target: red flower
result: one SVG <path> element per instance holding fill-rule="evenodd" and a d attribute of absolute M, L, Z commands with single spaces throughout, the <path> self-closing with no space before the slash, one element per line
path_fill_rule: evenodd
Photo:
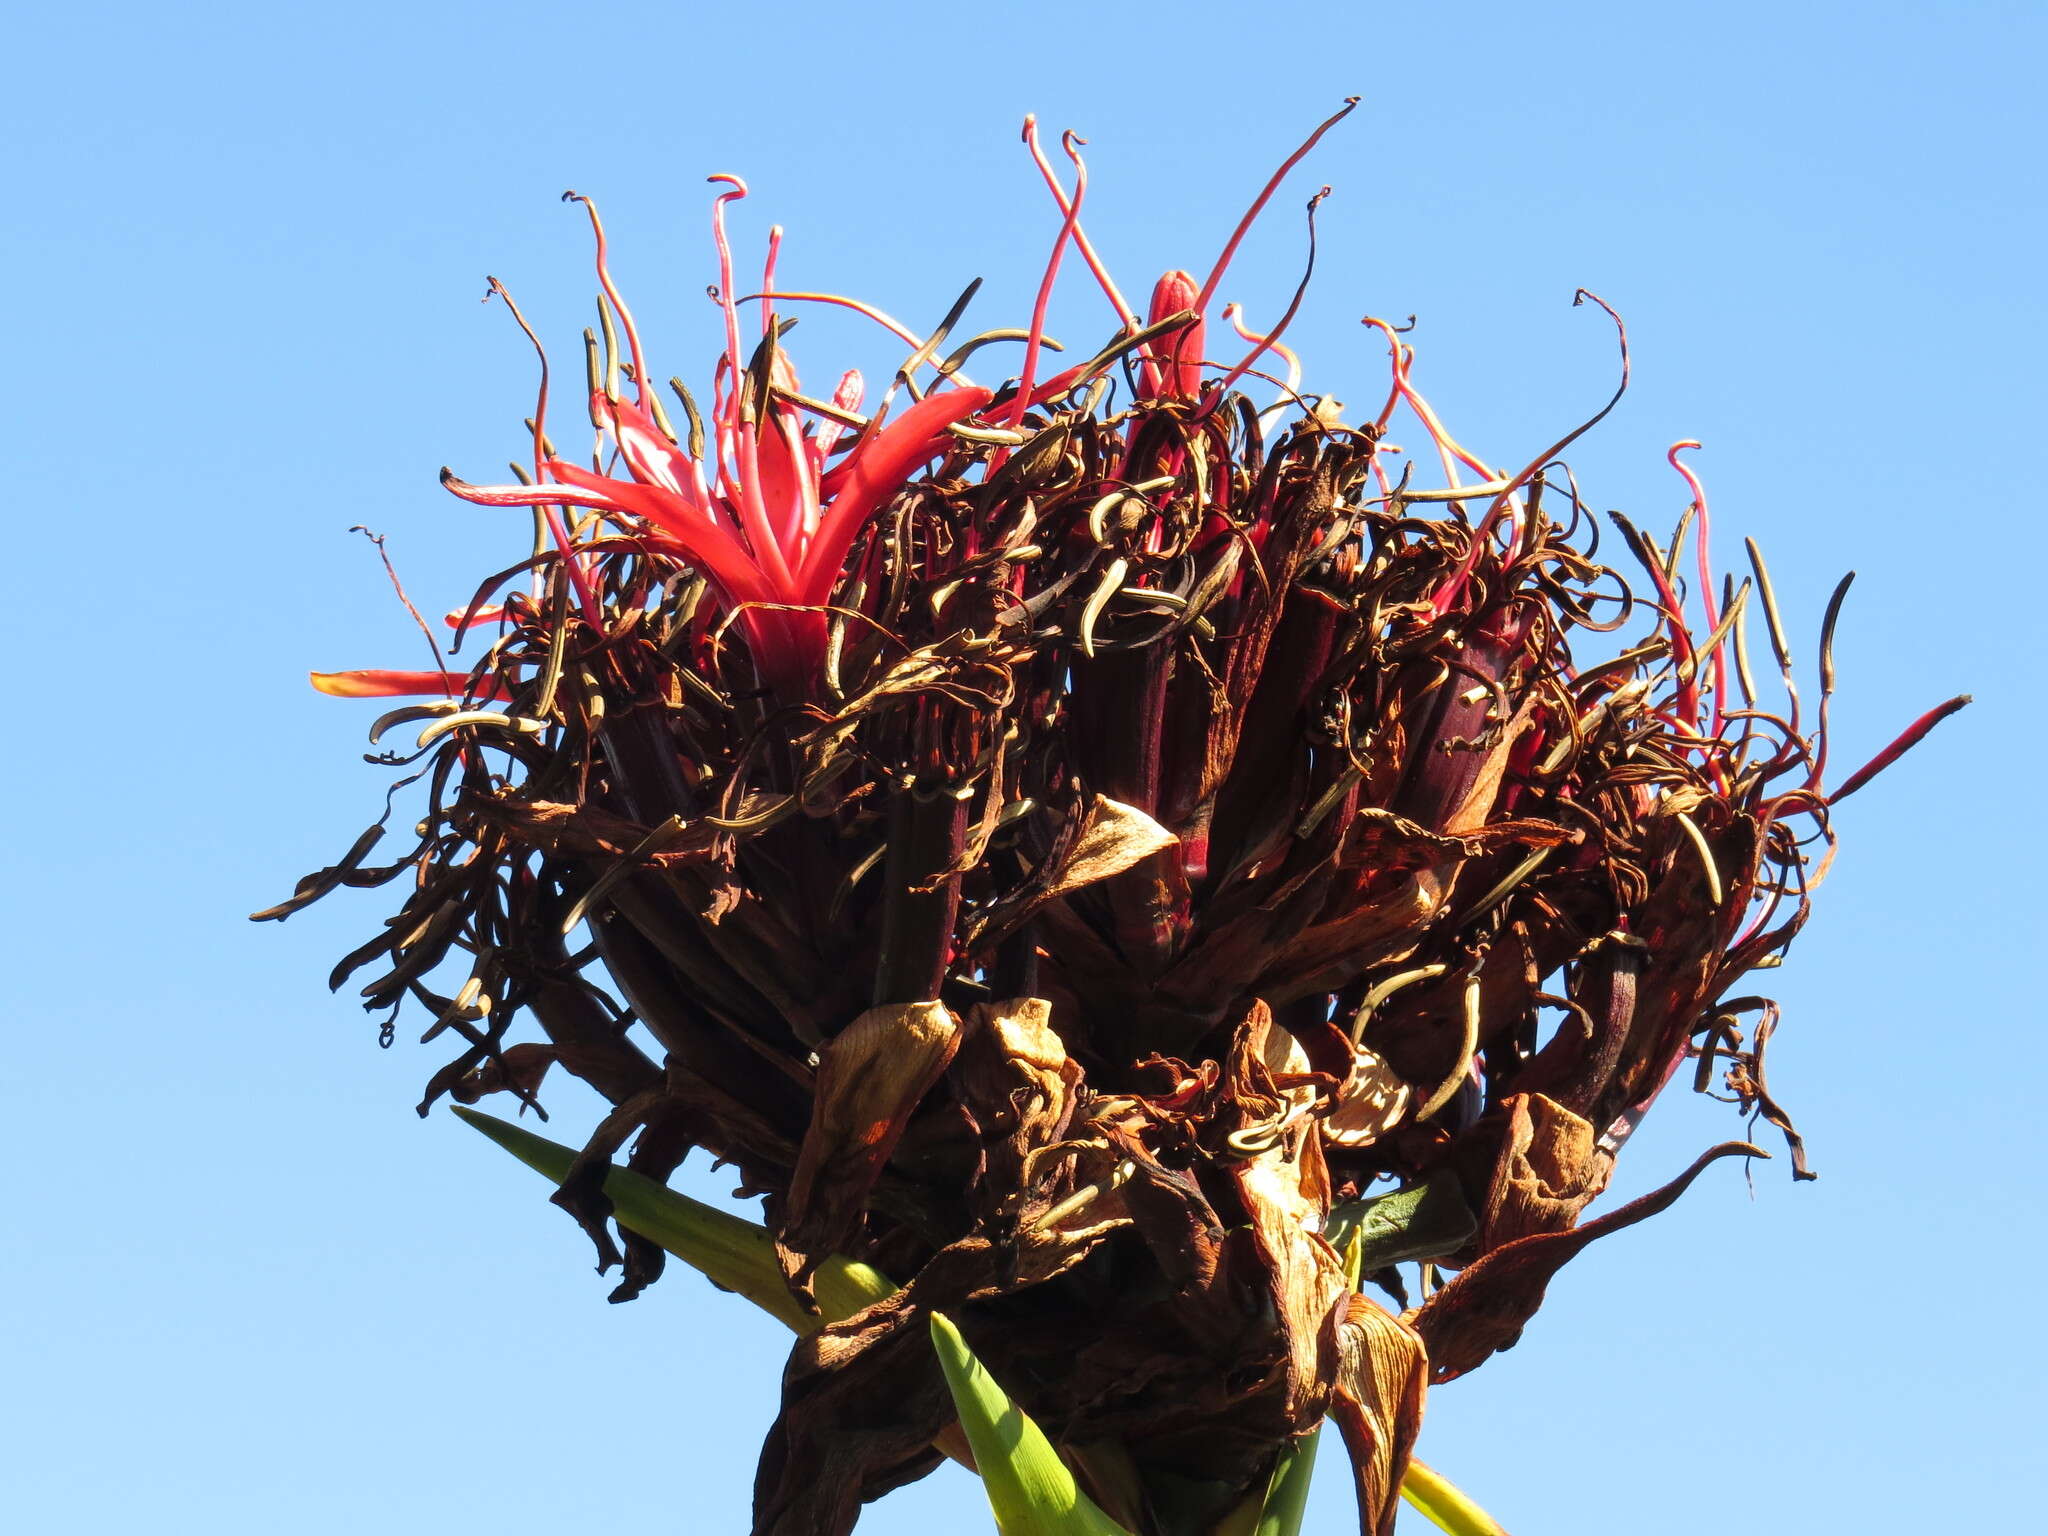
<path fill-rule="evenodd" d="M 314 672 L 308 675 L 315 689 L 330 696 L 348 698 L 414 696 L 437 693 L 459 696 L 472 686 L 472 678 L 464 674 L 440 671 L 369 669 L 331 673 Z M 502 699 L 508 696 L 494 686 L 479 696 L 490 699 Z"/>
<path fill-rule="evenodd" d="M 713 205 L 727 333 L 709 439 L 700 458 L 678 442 L 650 400 L 640 340 L 606 267 L 603 230 L 592 207 L 601 284 L 619 316 L 631 356 L 631 401 L 600 387 L 591 396 L 592 415 L 614 444 L 628 478 L 600 474 L 553 456 L 539 456 L 535 485 L 472 486 L 444 470 L 443 483 L 458 496 L 484 506 L 582 506 L 640 526 L 650 545 L 698 567 L 739 614 L 763 670 L 779 688 L 802 691 L 825 636 L 823 613 L 847 553 L 868 519 L 952 441 L 947 429 L 988 405 L 994 392 L 977 386 L 937 390 L 885 425 L 877 416 L 829 470 L 825 469 L 842 424 L 795 401 L 795 375 L 774 345 L 773 309 L 764 312 L 765 370 L 742 356 L 723 215 L 724 202 L 746 195 L 736 178 L 716 177 L 732 186 Z M 858 375 L 849 375 L 835 408 L 846 413 L 858 400 Z"/>
<path fill-rule="evenodd" d="M 891 421 L 885 404 L 843 451 L 836 446 L 861 397 L 859 374 L 847 373 L 829 408 L 798 394 L 795 373 L 779 349 L 774 299 L 831 296 L 777 293 L 773 276 L 781 233 L 772 233 L 762 287 L 761 339 L 751 358 L 743 351 L 723 205 L 747 194 L 739 178 L 721 174 L 712 214 L 727 342 L 715 375 L 711 419 L 684 441 L 674 432 L 653 392 L 637 328 L 609 273 L 605 232 L 590 199 L 569 193 L 591 216 L 607 322 L 605 376 L 592 378 L 590 418 L 608 440 L 624 477 L 565 461 L 546 445 L 547 372 L 544 354 L 530 484 L 476 485 L 443 470 L 446 488 L 473 504 L 543 508 L 586 623 L 604 628 L 603 608 L 591 585 L 590 552 L 566 525 L 561 509 L 582 507 L 626 526 L 645 546 L 701 570 L 736 616 L 764 681 L 788 702 L 812 692 L 827 633 L 825 610 L 850 550 L 869 519 L 956 441 L 950 431 L 995 403 L 996 391 L 948 380 Z M 1180 270 L 1161 278 L 1151 299 L 1151 325 L 1190 313 L 1193 321 L 1144 347 L 1139 359 L 1147 391 L 1193 403 L 1203 392 L 1205 311 L 1245 231 L 1290 169 L 1353 103 L 1349 103 L 1290 156 L 1249 209 L 1202 285 Z M 1128 336 L 1141 329 L 1078 223 L 1086 176 L 1070 135 L 1065 146 L 1080 176 L 1070 199 L 1045 161 L 1029 122 L 1025 135 L 1065 218 L 1036 306 L 1022 376 L 990 426 L 1015 429 L 1026 411 L 1077 387 L 1107 363 L 1097 358 L 1036 382 L 1045 310 L 1064 246 L 1071 240 L 1111 298 Z M 316 687 L 350 696 L 459 690 L 462 679 L 438 673 L 360 672 L 316 675 Z M 610 317 L 616 316 L 629 361 L 617 357 Z M 855 305 L 912 342 L 916 339 L 866 306 Z M 1008 454 L 1000 448 L 987 466 L 992 472 Z"/>

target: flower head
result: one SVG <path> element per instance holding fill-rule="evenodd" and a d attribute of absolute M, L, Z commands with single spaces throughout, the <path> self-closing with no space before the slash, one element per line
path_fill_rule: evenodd
<path fill-rule="evenodd" d="M 635 1292 L 660 1270 L 650 1243 L 610 1236 L 603 1168 L 636 1128 L 635 1168 L 658 1179 L 703 1145 L 768 1194 L 780 1265 L 800 1302 L 835 1252 L 912 1281 L 793 1359 L 760 1502 L 761 1532 L 844 1531 L 861 1499 L 902 1479 L 948 1422 L 936 1364 L 902 1349 L 915 1310 L 942 1308 L 1133 1529 L 1212 1528 L 1269 1481 L 1282 1450 L 1332 1415 L 1358 1466 L 1365 1530 L 1385 1532 L 1426 1384 L 1467 1373 L 1520 1334 L 1558 1271 L 1590 1242 L 1665 1208 L 1715 1159 L 1762 1150 L 1725 1141 L 1656 1193 L 1586 1221 L 1632 1131 L 1686 1064 L 1803 1147 L 1764 1077 L 1776 1009 L 1736 986 L 1796 936 L 1833 835 L 1831 810 L 1956 706 L 1942 706 L 1830 792 L 1828 614 L 1815 716 L 1803 717 L 1785 630 L 1760 559 L 1742 585 L 1716 579 L 1703 485 L 1674 447 L 1688 506 L 1669 545 L 1619 518 L 1643 597 L 1595 557 L 1590 518 L 1562 454 L 1614 401 L 1543 449 L 1494 462 L 1454 439 L 1420 388 L 1407 332 L 1369 320 L 1390 347 L 1386 403 L 1368 420 L 1299 391 L 1301 360 L 1280 342 L 1300 297 L 1263 331 L 1222 310 L 1251 351 L 1219 364 L 1207 319 L 1244 232 L 1327 122 L 1263 189 L 1203 279 L 1170 271 L 1137 315 L 1082 224 L 1087 172 L 1070 134 L 1071 190 L 1026 129 L 1060 219 L 1029 321 L 945 348 L 961 309 L 926 338 L 849 299 L 778 290 L 771 235 L 756 340 L 743 342 L 724 210 L 745 188 L 724 176 L 712 215 L 725 339 L 704 413 L 683 393 L 681 432 L 662 406 L 592 208 L 605 334 L 589 344 L 590 465 L 550 445 L 544 371 L 529 484 L 448 486 L 471 503 L 535 508 L 547 535 L 476 671 L 330 675 L 328 691 L 465 693 L 386 715 L 379 731 L 421 719 L 429 801 L 412 854 L 366 869 L 383 823 L 270 917 L 337 887 L 408 875 L 405 909 L 336 973 L 381 968 L 362 991 L 381 1010 L 416 1001 L 464 1045 L 427 1094 L 535 1096 L 557 1066 L 614 1104 L 559 1193 Z M 866 415 L 857 374 L 822 399 L 804 393 L 774 305 L 823 301 L 862 309 L 911 348 L 892 400 Z M 1101 349 L 1048 375 L 1048 301 L 1069 254 L 1088 269 L 1115 316 Z M 1015 378 L 983 387 L 962 371 L 982 348 L 1022 341 Z M 1745 646 L 1760 612 L 1785 697 L 1759 687 Z M 1256 365 L 1272 353 L 1289 375 L 1275 402 Z"/>

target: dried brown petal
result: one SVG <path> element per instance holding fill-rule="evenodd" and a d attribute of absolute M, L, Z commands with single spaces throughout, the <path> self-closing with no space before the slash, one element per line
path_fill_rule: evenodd
<path fill-rule="evenodd" d="M 1513 1094 L 1468 1131 L 1460 1142 L 1460 1160 L 1479 1175 L 1467 1190 L 1480 1225 L 1475 1245 L 1478 1252 L 1488 1253 L 1527 1236 L 1569 1230 L 1581 1210 L 1606 1188 L 1613 1158 L 1598 1151 L 1592 1124 L 1540 1094 Z"/>
<path fill-rule="evenodd" d="M 1330 1410 L 1343 1436 L 1355 1477 L 1361 1536 L 1392 1536 L 1398 1507 L 1400 1483 L 1421 1425 L 1430 1364 L 1422 1338 L 1404 1321 L 1395 1318 L 1361 1295 L 1351 1295 L 1336 1329 L 1340 1364 Z"/>
<path fill-rule="evenodd" d="M 1547 1285 L 1558 1270 L 1594 1241 L 1668 1209 L 1708 1165 L 1730 1155 L 1768 1157 L 1750 1143 L 1727 1142 L 1710 1149 L 1670 1183 L 1598 1219 L 1568 1231 L 1532 1234 L 1489 1252 L 1459 1274 L 1412 1315 L 1414 1326 L 1428 1345 L 1432 1382 L 1441 1383 L 1471 1371 L 1494 1352 L 1511 1347 L 1541 1304 Z"/>
<path fill-rule="evenodd" d="M 945 1073 L 959 1044 L 960 1023 L 941 1003 L 892 1004 L 866 1011 L 822 1049 L 814 1108 L 792 1178 L 776 1247 L 799 1295 L 819 1261 L 846 1247 L 862 1215 L 866 1200 L 917 1105 Z"/>

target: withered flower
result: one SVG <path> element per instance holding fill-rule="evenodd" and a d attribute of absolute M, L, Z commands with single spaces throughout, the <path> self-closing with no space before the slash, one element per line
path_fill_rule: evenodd
<path fill-rule="evenodd" d="M 427 801 L 417 846 L 372 866 L 382 822 L 268 918 L 341 887 L 406 882 L 402 909 L 334 972 L 384 1013 L 412 998 L 459 1047 L 421 1103 L 505 1093 L 529 1107 L 558 1067 L 612 1103 L 557 1193 L 634 1295 L 661 1272 L 662 1250 L 608 1220 L 611 1159 L 660 1181 L 703 1147 L 763 1197 L 787 1285 L 802 1303 L 832 1254 L 868 1261 L 904 1289 L 798 1342 L 758 1473 L 757 1536 L 846 1532 L 862 1503 L 934 1466 L 954 1413 L 925 1325 L 942 1311 L 1049 1436 L 1101 1510 L 1139 1534 L 1219 1530 L 1326 1415 L 1348 1443 L 1365 1532 L 1387 1532 L 1427 1390 L 1514 1343 L 1558 1270 L 1590 1242 L 1666 1207 L 1714 1159 L 1765 1154 L 1739 1139 L 1712 1148 L 1658 1192 L 1584 1222 L 1632 1128 L 1685 1065 L 1804 1150 L 1764 1078 L 1775 1009 L 1737 984 L 1784 953 L 1832 845 L 1830 810 L 1952 705 L 1828 791 L 1826 635 L 1816 718 L 1803 715 L 1788 638 L 1760 559 L 1738 586 L 1713 570 L 1705 493 L 1673 449 L 1691 503 L 1668 547 L 1617 518 L 1640 588 L 1596 560 L 1597 530 L 1559 456 L 1584 426 L 1516 467 L 1486 462 L 1453 439 L 1413 383 L 1414 351 L 1392 326 L 1389 393 L 1364 420 L 1302 394 L 1281 322 L 1217 360 L 1209 315 L 1244 224 L 1204 280 L 1169 272 L 1140 317 L 1113 282 L 1081 225 L 1086 173 L 1070 137 L 1071 189 L 1026 132 L 1062 220 L 1029 325 L 953 341 L 966 299 L 922 338 L 867 307 L 911 352 L 871 414 L 852 373 L 825 399 L 803 393 L 776 305 L 847 299 L 777 291 L 773 240 L 760 294 L 737 296 L 719 194 L 715 226 L 726 337 L 704 413 L 686 391 L 664 407 L 597 231 L 602 334 L 589 337 L 590 464 L 550 442 L 545 373 L 521 485 L 447 484 L 470 502 L 534 509 L 536 542 L 452 622 L 497 633 L 471 672 L 324 674 L 329 693 L 447 695 L 385 715 L 375 734 L 415 722 Z M 1116 327 L 1100 351 L 1045 378 L 1047 298 L 1070 252 L 1109 298 Z M 1435 486 L 1387 440 L 1404 411 L 1444 473 Z M 1760 615 L 1783 701 L 1766 701 L 1747 649 Z M 993 346 L 1022 342 L 1015 379 L 975 385 Z M 1270 359 L 1286 366 L 1278 406 L 1250 398 Z"/>

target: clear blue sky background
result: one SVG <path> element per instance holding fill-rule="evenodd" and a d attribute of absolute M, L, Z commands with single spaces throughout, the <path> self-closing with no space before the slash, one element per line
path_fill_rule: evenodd
<path fill-rule="evenodd" d="M 1359 314 L 1419 315 L 1420 380 L 1466 442 L 1517 464 L 1606 396 L 1612 338 L 1571 291 L 1592 286 L 1631 320 L 1638 387 L 1574 459 L 1591 498 L 1666 527 L 1685 501 L 1661 454 L 1696 435 L 1726 552 L 1759 536 L 1802 634 L 1841 568 L 1861 571 L 1841 642 L 1840 760 L 1856 762 L 1929 703 L 1968 688 L 1977 705 L 1841 813 L 1844 853 L 1779 990 L 1789 1014 L 1771 1063 L 1824 1177 L 1796 1188 L 1780 1164 L 1715 1168 L 1672 1214 L 1596 1248 L 1565 1273 L 1522 1347 L 1435 1397 L 1420 1449 L 1525 1536 L 2021 1529 L 2040 1492 L 2040 824 L 2041 74 L 2048 13 L 2025 4 L 895 6 L 133 5 L 89 1 L 24 10 L 9 27 L 4 335 L 15 723 L 7 753 L 5 1248 L 0 1275 L 0 1525 L 60 1533 L 739 1532 L 784 1343 L 774 1328 L 680 1270 L 635 1305 L 608 1308 L 584 1241 L 532 1177 L 444 1115 L 421 1124 L 410 1109 L 437 1055 L 374 1048 L 372 1023 L 322 988 L 326 965 L 382 917 L 382 896 L 334 900 L 280 928 L 244 922 L 368 821 L 383 777 L 357 759 L 370 709 L 311 695 L 305 669 L 422 662 L 354 522 L 385 530 L 420 600 L 445 607 L 523 548 L 523 524 L 444 496 L 437 466 L 485 477 L 516 450 L 532 372 L 505 315 L 477 304 L 486 271 L 510 281 L 573 375 L 592 285 L 571 186 L 600 196 L 661 369 L 704 378 L 713 343 L 704 174 L 740 171 L 756 190 L 734 219 L 745 248 L 783 221 L 788 279 L 861 294 L 918 324 L 978 274 L 986 324 L 1016 323 L 1054 226 L 1016 136 L 1024 112 L 1092 138 L 1090 224 L 1130 287 L 1208 258 L 1266 170 L 1346 93 L 1365 96 L 1251 246 L 1228 291 L 1270 319 L 1297 274 L 1300 198 L 1327 180 L 1322 271 L 1295 333 L 1315 380 L 1362 400 L 1384 375 Z M 1644 1189 L 1738 1127 L 1726 1108 L 1678 1093 L 1627 1152 L 1620 1192 Z M 975 1485 L 949 1470 L 870 1513 L 875 1536 L 988 1529 Z M 887 363 L 866 331 L 814 314 L 792 340 L 817 380 L 841 360 Z M 1348 1490 L 1326 1465 L 1310 1530 L 1348 1530 Z M 1078 282 L 1054 327 L 1093 341 L 1107 318 Z M 590 1106 L 562 1098 L 556 1125 L 574 1134 Z"/>

